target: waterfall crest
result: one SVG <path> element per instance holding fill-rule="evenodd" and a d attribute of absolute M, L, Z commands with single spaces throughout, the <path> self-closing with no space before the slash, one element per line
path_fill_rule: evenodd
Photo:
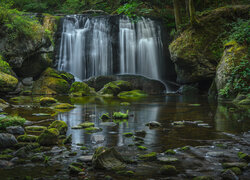
<path fill-rule="evenodd" d="M 59 57 L 58 68 L 60 70 L 66 71 L 71 73 L 81 80 L 83 80 L 93 76 L 117 74 L 138 74 L 155 79 L 160 79 L 160 68 L 163 57 L 163 45 L 161 35 L 161 29 L 159 25 L 149 18 L 141 18 L 137 23 L 133 22 L 126 17 L 121 17 L 117 16 L 114 23 L 111 16 L 92 17 L 81 15 L 67 15 L 63 21 L 63 27 L 61 37 Z"/>

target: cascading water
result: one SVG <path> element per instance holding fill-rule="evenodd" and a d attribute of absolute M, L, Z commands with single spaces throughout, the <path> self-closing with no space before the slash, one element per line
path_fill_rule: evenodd
<path fill-rule="evenodd" d="M 63 29 L 61 39 L 59 58 L 58 69 L 66 71 L 71 73 L 81 80 L 86 79 L 92 76 L 119 74 L 140 74 L 155 79 L 160 79 L 160 68 L 163 57 L 163 46 L 161 36 L 161 31 L 160 26 L 149 18 L 142 18 L 136 23 L 132 22 L 126 17 L 115 17 L 116 24 L 111 20 L 113 16 L 108 16 L 92 17 L 80 15 L 69 15 L 64 18 L 63 25 Z M 113 30 L 112 28 L 117 28 L 117 30 Z"/>

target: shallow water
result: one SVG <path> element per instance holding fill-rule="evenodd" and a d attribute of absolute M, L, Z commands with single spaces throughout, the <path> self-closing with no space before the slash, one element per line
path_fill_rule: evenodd
<path fill-rule="evenodd" d="M 229 103 L 219 104 L 215 101 L 206 99 L 207 97 L 199 96 L 189 97 L 185 96 L 171 95 L 172 96 L 150 97 L 139 99 L 125 99 L 94 97 L 72 98 L 62 96 L 56 97 L 60 102 L 65 102 L 74 104 L 75 108 L 66 112 L 55 113 L 54 110 L 47 108 L 40 108 L 36 102 L 36 97 L 26 97 L 11 107 L 4 110 L 10 114 L 20 115 L 30 121 L 37 121 L 49 119 L 58 119 L 63 120 L 69 125 L 67 135 L 72 134 L 72 150 L 79 151 L 82 143 L 89 148 L 86 154 L 93 154 L 94 149 L 99 146 L 116 147 L 127 157 L 135 157 L 135 155 L 154 151 L 160 153 L 168 149 L 180 147 L 188 145 L 192 146 L 209 145 L 218 140 L 229 140 L 232 138 L 227 134 L 232 134 L 239 135 L 250 130 L 250 123 L 248 120 L 250 117 L 250 111 L 246 109 L 237 109 L 234 105 Z M 60 167 L 53 166 L 48 168 L 44 165 L 38 164 L 30 167 L 21 165 L 13 169 L 1 171 L 2 177 L 15 177 L 18 175 L 37 177 L 46 177 L 68 173 L 67 171 L 59 172 L 64 167 Z M 108 123 L 103 123 L 100 117 L 103 113 L 107 113 L 111 114 L 117 111 L 125 112 L 129 110 L 129 120 L 117 121 L 111 126 L 107 126 Z M 134 139 L 125 137 L 122 133 L 130 132 L 134 133 L 139 130 L 145 130 L 146 134 L 143 145 L 149 149 L 142 152 L 136 148 Z M 84 129 L 72 129 L 70 128 L 86 121 L 94 122 L 95 126 L 104 129 L 100 132 L 90 134 L 86 133 Z M 143 179 L 146 177 L 156 177 L 151 165 L 144 163 L 143 166 L 136 166 L 137 176 Z M 156 121 L 162 124 L 162 128 L 153 129 L 149 129 L 145 124 L 151 121 Z M 56 113 L 52 117 L 34 115 L 37 113 L 47 113 L 51 114 Z M 104 138 L 104 141 L 98 142 L 93 141 L 99 135 Z M 177 121 L 182 121 L 187 122 L 183 125 L 172 125 Z M 120 102 L 130 102 L 131 106 L 121 106 Z M 198 124 L 205 124 L 204 128 Z M 156 162 L 155 172 L 158 168 Z M 49 123 L 42 123 L 43 126 Z M 73 160 L 77 157 L 71 157 Z M 194 121 L 202 121 L 200 123 Z M 67 164 L 65 160 L 65 168 Z M 148 171 L 145 176 L 145 171 Z"/>

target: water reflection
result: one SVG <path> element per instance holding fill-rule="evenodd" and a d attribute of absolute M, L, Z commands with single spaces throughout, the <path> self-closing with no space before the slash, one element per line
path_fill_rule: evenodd
<path fill-rule="evenodd" d="M 247 120 L 249 117 L 249 113 L 236 110 L 232 112 L 232 108 L 224 105 L 218 105 L 213 102 L 208 103 L 206 97 L 168 96 L 166 98 L 162 97 L 153 97 L 142 99 L 139 101 L 131 101 L 131 106 L 125 107 L 120 105 L 121 100 L 117 99 L 105 99 L 95 98 L 90 101 L 84 101 L 84 103 L 75 100 L 76 108 L 69 112 L 60 113 L 57 118 L 64 120 L 69 126 L 68 135 L 72 133 L 73 139 L 73 144 L 75 145 L 79 143 L 91 146 L 125 146 L 135 143 L 132 138 L 128 138 L 124 137 L 123 133 L 129 132 L 133 133 L 140 130 L 145 130 L 147 133 L 143 145 L 154 151 L 161 151 L 170 148 L 178 147 L 186 145 L 201 145 L 205 144 L 209 141 L 217 139 L 227 138 L 219 132 L 224 131 L 232 133 L 237 133 L 247 131 L 250 129 L 249 123 Z M 111 114 L 116 111 L 126 112 L 128 109 L 130 116 L 128 121 L 119 121 L 113 126 L 107 126 L 106 124 L 102 124 L 100 117 L 103 113 L 107 113 Z M 99 127 L 103 129 L 100 133 L 88 134 L 83 129 L 77 130 L 70 128 L 86 121 L 94 122 L 96 127 Z M 209 125 L 209 127 L 201 127 L 194 123 L 186 124 L 182 127 L 174 126 L 171 123 L 175 121 L 184 121 L 189 122 L 200 121 Z M 157 121 L 162 124 L 162 128 L 158 129 L 148 129 L 145 124 L 151 121 Z M 104 142 L 93 142 L 95 135 L 100 135 L 105 138 Z"/>

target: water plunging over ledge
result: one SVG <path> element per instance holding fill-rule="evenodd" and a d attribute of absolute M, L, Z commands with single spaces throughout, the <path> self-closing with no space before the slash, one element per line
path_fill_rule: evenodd
<path fill-rule="evenodd" d="M 64 18 L 60 47 L 58 69 L 72 73 L 74 75 L 81 80 L 86 79 L 92 76 L 119 74 L 139 74 L 151 78 L 160 80 L 161 74 L 161 64 L 164 58 L 163 51 L 163 44 L 161 34 L 161 28 L 159 24 L 148 18 L 142 18 L 137 22 L 131 22 L 127 17 L 113 16 L 107 16 L 91 17 L 83 15 L 69 15 Z"/>

